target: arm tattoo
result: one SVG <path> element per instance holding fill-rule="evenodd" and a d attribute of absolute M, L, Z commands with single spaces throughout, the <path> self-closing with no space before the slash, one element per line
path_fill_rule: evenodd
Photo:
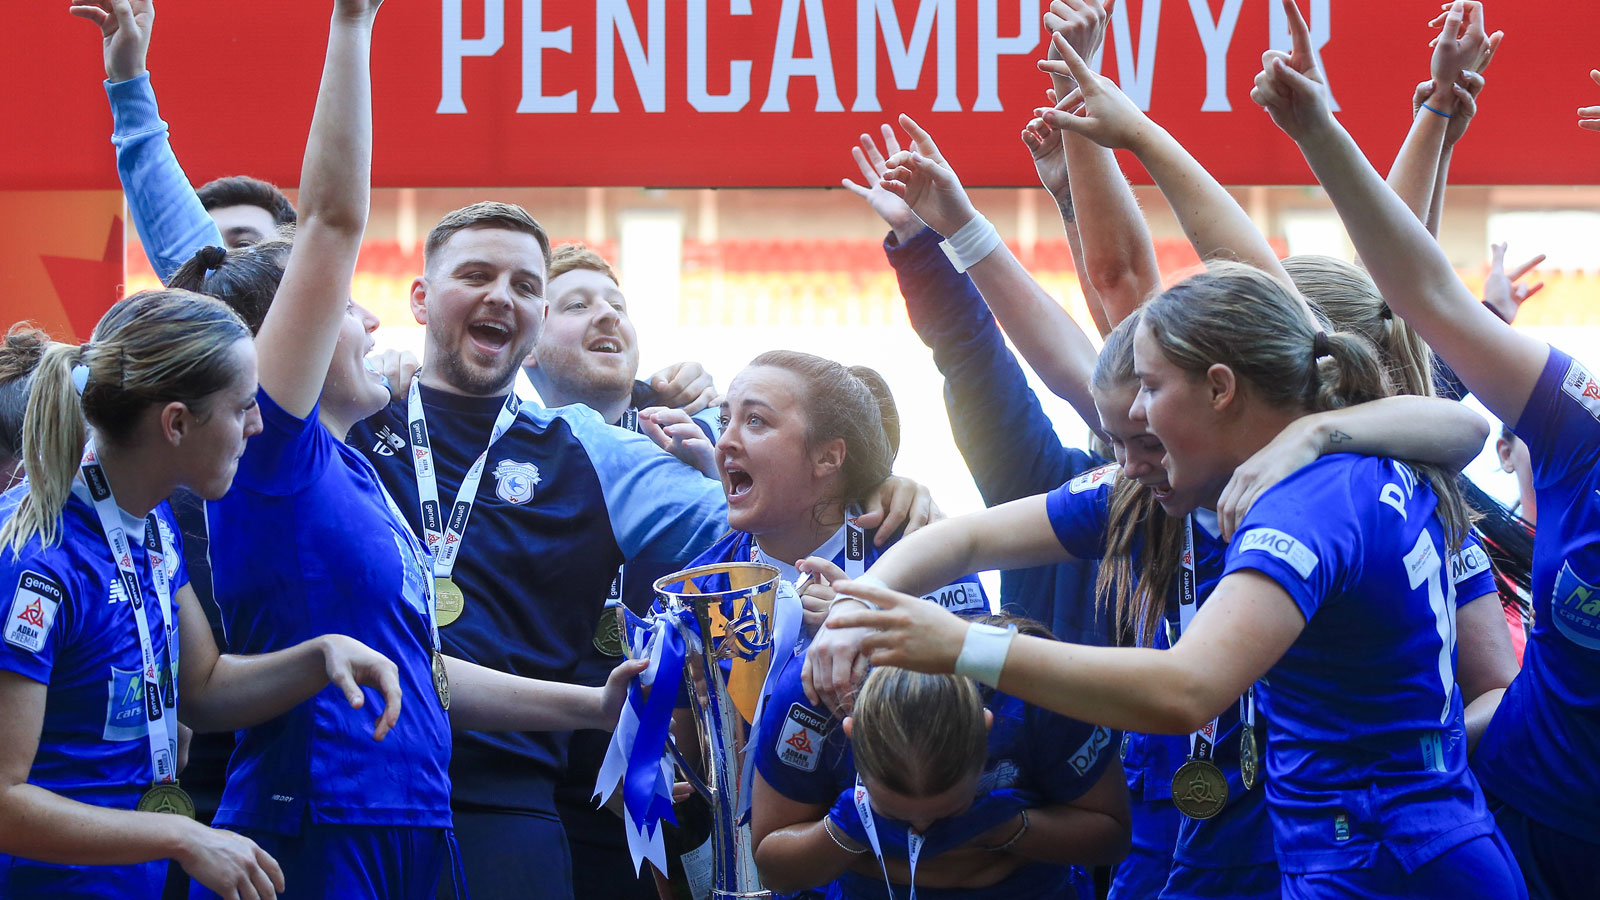
<path fill-rule="evenodd" d="M 1336 429 L 1330 433 L 1328 439 L 1331 444 L 1338 444 L 1355 439 L 1350 435 L 1342 431 Z"/>

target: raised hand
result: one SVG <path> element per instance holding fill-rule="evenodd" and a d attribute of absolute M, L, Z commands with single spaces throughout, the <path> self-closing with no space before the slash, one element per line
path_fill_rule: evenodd
<path fill-rule="evenodd" d="M 1461 72 L 1452 85 L 1455 107 L 1452 118 L 1448 121 L 1443 139 L 1443 148 L 1448 149 L 1461 139 L 1477 112 L 1476 101 L 1485 84 L 1484 76 L 1479 72 L 1468 70 Z M 1413 102 L 1413 116 L 1420 114 L 1424 104 L 1428 103 L 1435 90 L 1434 83 L 1431 79 L 1419 83 L 1414 91 Z"/>
<path fill-rule="evenodd" d="M 1578 124 L 1580 128 L 1593 131 L 1600 131 L 1600 105 L 1580 108 L 1578 111 L 1579 119 Z M 1596 84 L 1600 84 L 1600 69 L 1595 69 L 1590 71 L 1590 77 Z"/>
<path fill-rule="evenodd" d="M 1097 53 L 1103 43 L 1109 19 L 1109 13 L 1114 0 L 1053 0 L 1043 20 L 1046 30 L 1063 38 L 1082 59 L 1090 59 Z M 1071 90 L 1070 74 L 1052 73 L 1054 88 L 1063 96 Z M 1060 52 L 1052 39 L 1048 55 L 1050 59 L 1062 59 Z"/>
<path fill-rule="evenodd" d="M 904 243 L 922 229 L 923 222 L 903 199 L 882 186 L 882 179 L 887 169 L 886 158 L 902 151 L 892 126 L 885 124 L 880 127 L 883 143 L 882 152 L 870 135 L 863 132 L 859 137 L 859 145 L 851 148 L 851 154 L 862 176 L 861 184 L 847 178 L 840 180 L 843 186 L 862 199 L 893 229 L 899 242 Z"/>
<path fill-rule="evenodd" d="M 1308 27 L 1294 0 L 1281 0 L 1286 13 L 1292 40 L 1292 51 L 1287 54 L 1277 50 L 1270 50 L 1263 54 L 1263 71 L 1257 76 L 1251 94 L 1251 100 L 1266 109 L 1275 124 L 1298 143 L 1333 123 L 1322 67 L 1311 41 Z"/>
<path fill-rule="evenodd" d="M 68 8 L 71 14 L 95 23 L 101 29 L 106 77 L 113 83 L 130 80 L 144 73 L 153 24 L 154 9 L 152 0 L 77 0 Z"/>
<path fill-rule="evenodd" d="M 360 686 L 372 687 L 383 697 L 383 708 L 373 732 L 373 739 L 381 742 L 396 723 L 400 714 L 402 701 L 397 667 L 391 660 L 357 640 L 343 635 L 326 635 L 322 638 L 325 668 L 329 682 L 343 692 L 352 708 L 358 709 L 364 707 L 365 699 Z"/>
<path fill-rule="evenodd" d="M 1547 259 L 1543 253 L 1507 272 L 1505 265 L 1505 254 L 1509 245 L 1505 241 L 1492 245 L 1492 256 L 1490 273 L 1484 284 L 1484 302 L 1508 323 L 1513 321 L 1523 303 L 1545 286 L 1543 281 L 1530 285 L 1520 283 L 1522 278 Z"/>
<path fill-rule="evenodd" d="M 1077 81 L 1078 87 L 1053 108 L 1035 110 L 1038 116 L 1054 127 L 1082 135 L 1107 148 L 1137 150 L 1157 127 L 1110 79 L 1093 72 L 1073 47 L 1059 33 L 1051 37 L 1052 50 L 1061 54 L 1062 58 L 1041 60 L 1037 65 L 1041 70 L 1054 75 L 1065 73 Z"/>
<path fill-rule="evenodd" d="M 1442 26 L 1441 34 L 1432 41 L 1433 53 L 1430 65 L 1430 73 L 1435 87 L 1454 84 L 1463 72 L 1477 71 L 1480 64 L 1486 65 L 1485 56 L 1491 58 L 1498 41 L 1492 47 L 1484 29 L 1483 5 L 1477 0 L 1457 0 L 1448 6 L 1445 13 L 1434 21 Z M 1449 106 L 1454 107 L 1455 101 L 1452 95 Z M 1443 113 L 1451 113 L 1453 109 L 1444 109 Z"/>
<path fill-rule="evenodd" d="M 1060 132 L 1041 117 L 1035 116 L 1021 132 L 1022 141 L 1030 152 L 1041 184 L 1061 203 L 1070 204 L 1070 183 L 1065 151 Z M 1058 106 L 1059 99 L 1054 88 L 1046 91 L 1047 99 L 1051 107 Z"/>
<path fill-rule="evenodd" d="M 714 379 L 699 362 L 686 361 L 673 364 L 651 375 L 647 381 L 656 392 L 660 405 L 680 409 L 691 416 L 700 412 L 717 402 L 720 395 L 714 384 Z"/>
<path fill-rule="evenodd" d="M 874 610 L 855 604 L 842 608 L 828 619 L 825 630 L 871 630 L 860 640 L 859 648 L 872 665 L 890 665 L 933 674 L 952 673 L 970 624 L 939 605 L 868 582 L 844 581 L 835 584 L 836 589 L 845 594 L 875 603 L 880 609 Z"/>
<path fill-rule="evenodd" d="M 879 185 L 903 200 L 928 226 L 947 238 L 976 216 L 977 212 L 960 181 L 943 157 L 929 134 L 907 115 L 899 116 L 900 125 L 912 139 L 914 149 L 897 151 L 886 160 L 886 169 L 879 181 Z"/>
<path fill-rule="evenodd" d="M 653 407 L 639 412 L 639 423 L 641 431 L 663 449 L 681 461 L 711 478 L 720 480 L 720 474 L 715 463 L 714 446 L 699 425 L 682 409 L 663 407 Z"/>
<path fill-rule="evenodd" d="M 943 517 L 926 485 L 904 476 L 891 475 L 880 484 L 875 492 L 868 495 L 863 504 L 864 512 L 853 521 L 862 529 L 876 529 L 875 546 L 882 546 L 903 530 L 904 534 L 908 535 Z"/>

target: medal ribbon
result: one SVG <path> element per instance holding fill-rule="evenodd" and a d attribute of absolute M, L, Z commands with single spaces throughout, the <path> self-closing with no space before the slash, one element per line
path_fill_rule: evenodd
<path fill-rule="evenodd" d="M 81 462 L 81 471 L 108 544 L 133 615 L 140 644 L 146 728 L 155 784 L 176 782 L 177 719 L 176 672 L 169 672 L 166 692 L 162 690 L 138 575 L 133 565 L 127 534 L 102 466 L 98 463 L 95 442 L 92 436 L 87 442 Z M 173 639 L 175 619 L 172 613 L 170 585 L 165 565 L 165 549 L 154 512 L 145 519 L 143 536 L 161 615 L 168 667 L 174 662 Z"/>
<path fill-rule="evenodd" d="M 1185 516 L 1181 563 L 1179 617 L 1178 636 L 1186 631 L 1197 611 L 1197 582 L 1193 515 Z M 1190 735 L 1190 759 L 1210 760 L 1213 756 L 1219 720 L 1217 716 L 1199 730 Z"/>
<path fill-rule="evenodd" d="M 420 573 L 425 593 L 425 605 L 432 648 L 435 652 L 441 652 L 442 648 L 437 621 L 437 602 L 434 579 L 431 575 L 433 566 L 423 559 L 432 555 L 426 548 L 421 548 L 423 556 L 416 556 L 415 538 L 398 505 L 384 486 L 379 482 L 377 486 L 385 502 L 388 510 L 394 519 L 394 524 L 400 537 L 412 551 L 414 555 L 413 562 L 421 566 Z"/>
<path fill-rule="evenodd" d="M 433 555 L 434 577 L 448 579 L 453 571 L 476 496 L 489 451 L 515 421 L 521 402 L 514 391 L 509 394 L 495 422 L 486 446 L 469 469 L 461 484 L 447 520 L 441 519 L 437 480 L 420 391 L 420 376 L 413 379 L 408 392 L 408 428 L 418 489 L 422 523 L 428 549 Z"/>
<path fill-rule="evenodd" d="M 880 863 L 880 867 L 884 875 L 888 897 L 894 897 L 895 893 L 887 871 L 868 793 L 857 774 L 853 796 L 853 800 L 867 836 L 871 848 Z M 916 900 L 915 875 L 918 862 L 925 840 L 925 835 L 907 829 L 909 876 L 909 900 Z"/>

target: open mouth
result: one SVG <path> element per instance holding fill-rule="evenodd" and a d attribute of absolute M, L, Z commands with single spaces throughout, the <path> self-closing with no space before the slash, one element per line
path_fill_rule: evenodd
<path fill-rule="evenodd" d="M 730 468 L 726 470 L 727 493 L 731 497 L 738 497 L 748 493 L 753 486 L 753 478 L 747 473 L 742 470 Z"/>
<path fill-rule="evenodd" d="M 589 344 L 587 349 L 591 352 L 614 354 L 621 353 L 623 348 L 620 341 L 615 338 L 607 337 L 597 339 Z"/>
<path fill-rule="evenodd" d="M 481 347 L 492 352 L 497 352 L 507 347 L 511 341 L 512 331 L 510 327 L 503 323 L 491 320 L 481 320 L 469 324 L 467 331 L 472 340 Z"/>

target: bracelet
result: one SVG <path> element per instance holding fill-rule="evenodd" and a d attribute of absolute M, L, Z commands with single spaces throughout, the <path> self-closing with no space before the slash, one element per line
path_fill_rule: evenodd
<path fill-rule="evenodd" d="M 867 848 L 853 849 L 842 840 L 835 832 L 831 816 L 825 816 L 823 820 L 823 829 L 832 842 L 842 850 L 853 855 L 859 855 L 867 852 Z"/>
<path fill-rule="evenodd" d="M 1002 242 L 997 229 L 979 213 L 939 244 L 941 248 L 949 259 L 957 272 L 964 272 L 988 256 Z"/>
<path fill-rule="evenodd" d="M 961 650 L 954 668 L 955 674 L 965 676 L 991 686 L 997 686 L 1011 644 L 1017 632 L 1016 626 L 1002 628 L 997 626 L 973 623 L 968 626 Z"/>
<path fill-rule="evenodd" d="M 1453 114 L 1448 114 L 1431 107 L 1428 103 L 1424 102 L 1421 106 L 1425 109 L 1447 119 L 1453 118 Z"/>
<path fill-rule="evenodd" d="M 1002 852 L 1007 850 L 1017 843 L 1027 831 L 1029 827 L 1029 819 L 1027 809 L 1022 809 L 1020 813 L 1022 821 L 1018 831 L 1008 840 L 997 846 L 981 848 L 990 852 Z"/>

